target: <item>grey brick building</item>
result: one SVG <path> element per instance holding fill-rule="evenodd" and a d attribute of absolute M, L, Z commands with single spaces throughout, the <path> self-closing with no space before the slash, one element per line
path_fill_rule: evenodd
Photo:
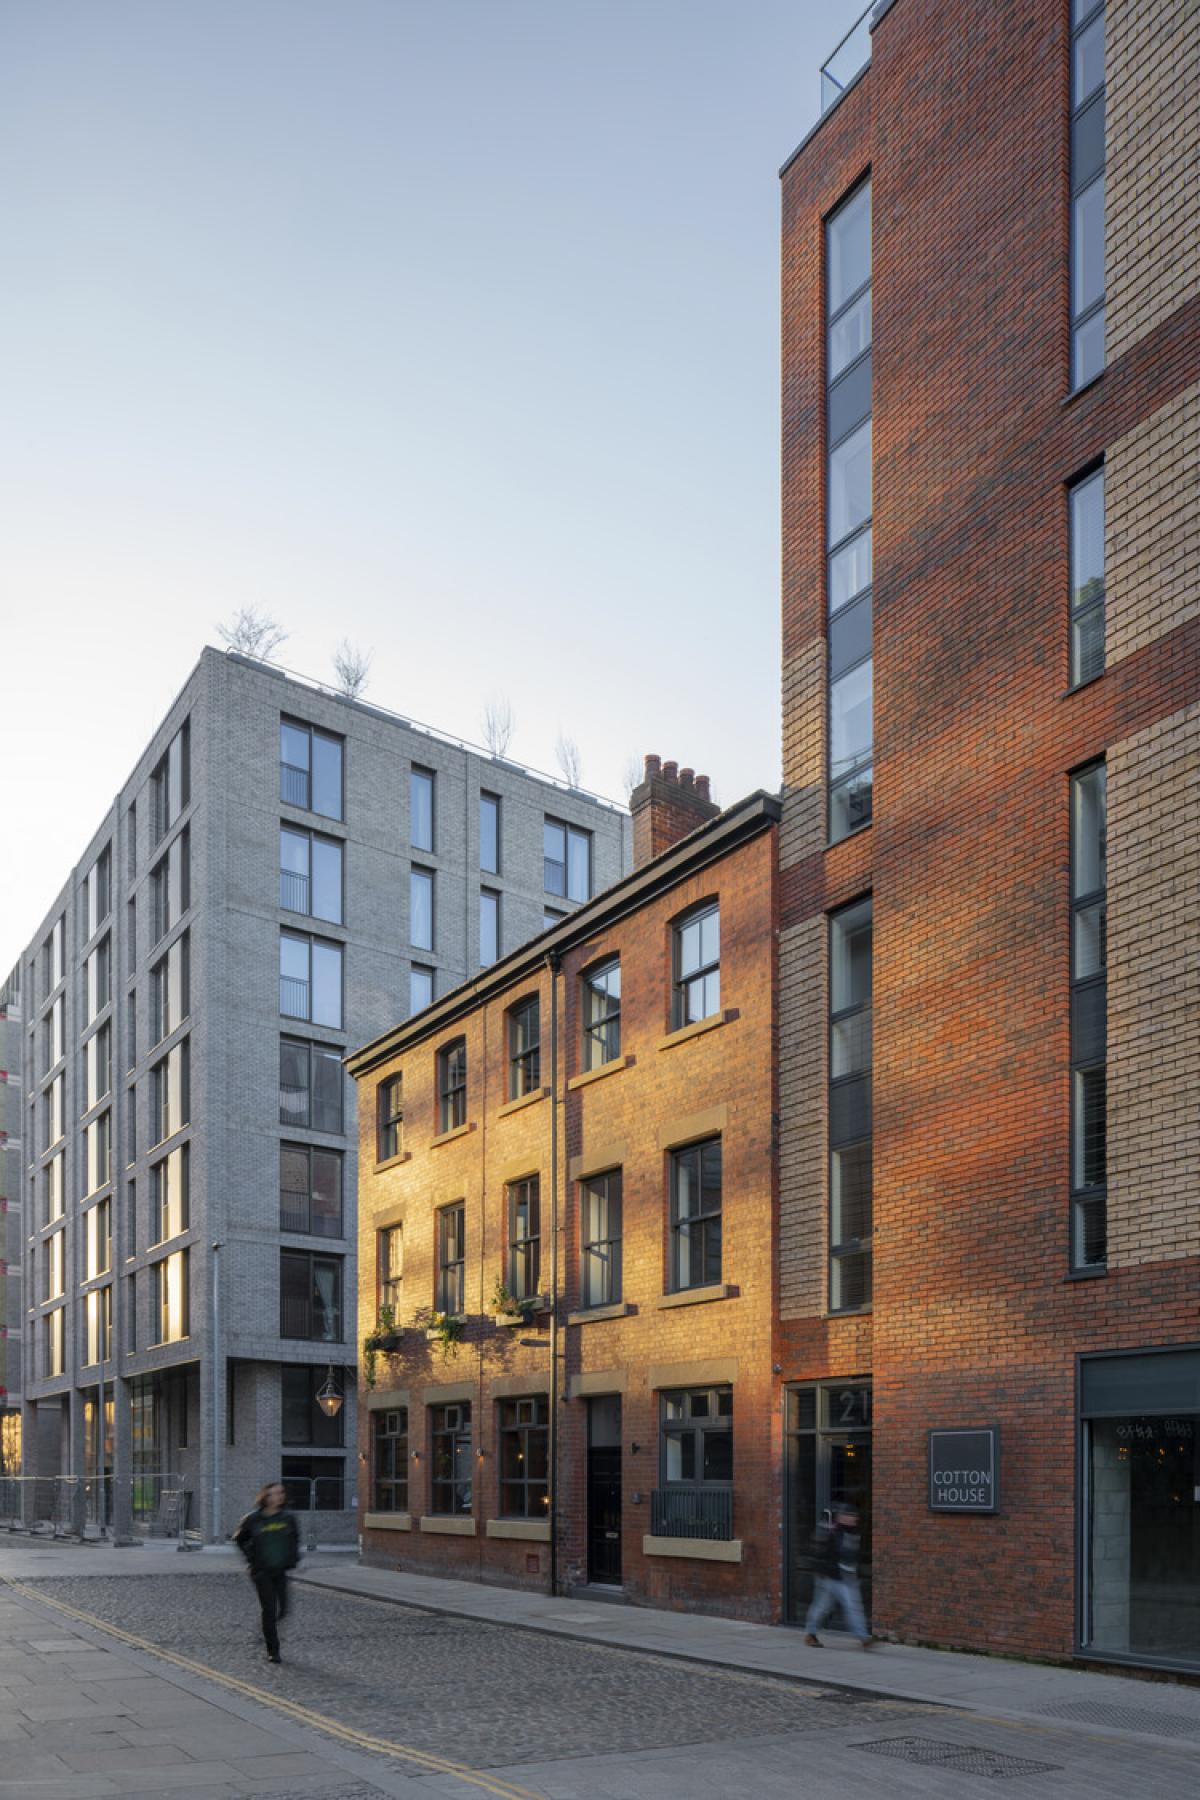
<path fill-rule="evenodd" d="M 0 988 L 0 1475 L 20 1473 L 20 1413 L 22 1394 L 22 1245 L 21 1212 L 22 1180 L 22 1024 L 19 964 Z"/>
<path fill-rule="evenodd" d="M 247 1507 L 262 1479 L 283 1472 L 297 1504 L 314 1502 L 323 1537 L 351 1533 L 353 1512 L 356 1124 L 342 1054 L 453 987 L 622 875 L 630 865 L 630 821 L 623 809 L 247 658 L 206 650 L 24 952 L 25 1471 L 91 1477 L 79 1504 L 125 1528 L 156 1513 L 163 1488 L 187 1488 L 193 1525 L 215 1538 Z M 330 1378 L 345 1402 L 333 1420 L 316 1403 Z"/>

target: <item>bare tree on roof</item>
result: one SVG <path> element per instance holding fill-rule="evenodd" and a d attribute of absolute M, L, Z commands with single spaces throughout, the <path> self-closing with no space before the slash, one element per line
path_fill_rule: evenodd
<path fill-rule="evenodd" d="M 494 696 L 486 704 L 482 718 L 482 729 L 485 743 L 495 757 L 505 757 L 515 729 L 515 721 L 511 703 L 506 697 Z"/>
<path fill-rule="evenodd" d="M 358 699 L 367 687 L 374 654 L 373 650 L 364 651 L 351 643 L 348 639 L 342 639 L 333 655 L 333 662 L 338 692 L 350 699 Z"/>
<path fill-rule="evenodd" d="M 640 785 L 644 778 L 643 759 L 631 753 L 623 763 L 622 778 L 627 802 L 631 800 L 634 790 Z"/>
<path fill-rule="evenodd" d="M 244 607 L 237 610 L 228 624 L 217 623 L 216 631 L 227 649 L 261 660 L 267 660 L 286 641 L 288 634 L 273 618 L 254 607 Z"/>
<path fill-rule="evenodd" d="M 577 742 L 566 735 L 560 730 L 556 741 L 555 752 L 559 768 L 569 785 L 574 788 L 580 787 L 582 778 L 582 758 Z"/>

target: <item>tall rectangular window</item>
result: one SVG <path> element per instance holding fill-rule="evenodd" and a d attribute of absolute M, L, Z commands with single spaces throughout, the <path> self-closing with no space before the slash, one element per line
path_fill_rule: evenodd
<path fill-rule="evenodd" d="M 343 739 L 296 721 L 282 718 L 280 730 L 280 797 L 283 802 L 339 821 L 343 820 Z"/>
<path fill-rule="evenodd" d="M 109 1093 L 111 1086 L 111 1024 L 106 1022 L 84 1044 L 82 1054 L 84 1085 L 84 1111 L 89 1110 Z"/>
<path fill-rule="evenodd" d="M 339 924 L 343 923 L 343 845 L 337 840 L 283 825 L 280 831 L 280 908 Z"/>
<path fill-rule="evenodd" d="M 830 1018 L 829 1091 L 830 1199 L 829 1216 L 830 1310 L 855 1311 L 870 1305 L 872 1294 L 872 903 L 869 899 L 855 903 L 832 916 L 830 923 Z"/>
<path fill-rule="evenodd" d="M 280 1201 L 279 1226 L 282 1231 L 335 1238 L 343 1234 L 343 1153 L 314 1146 L 283 1143 L 280 1147 Z"/>
<path fill-rule="evenodd" d="M 678 1291 L 715 1284 L 721 1281 L 722 1251 L 722 1146 L 719 1137 L 670 1152 L 670 1288 Z"/>
<path fill-rule="evenodd" d="M 186 930 L 171 946 L 167 953 L 150 971 L 151 1041 L 156 1044 L 172 1033 L 188 1015 L 190 1008 L 190 953 L 189 934 Z"/>
<path fill-rule="evenodd" d="M 283 1016 L 305 1020 L 340 1030 L 343 1022 L 343 946 L 339 943 L 282 931 L 280 937 L 280 1011 Z"/>
<path fill-rule="evenodd" d="M 434 873 L 429 870 L 414 868 L 410 872 L 410 942 L 415 948 L 432 951 L 434 947 Z"/>
<path fill-rule="evenodd" d="M 460 1202 L 437 1211 L 437 1257 L 435 1308 L 442 1313 L 457 1315 L 463 1313 L 465 1301 L 465 1203 Z"/>
<path fill-rule="evenodd" d="M 107 1183 L 111 1177 L 111 1111 L 105 1111 L 86 1127 L 84 1133 L 85 1170 L 85 1193 L 90 1194 Z"/>
<path fill-rule="evenodd" d="M 1071 784 L 1071 950 L 1070 983 L 1072 1268 L 1103 1268 L 1107 1255 L 1106 1178 L 1107 1174 L 1106 957 L 1107 929 L 1106 865 L 1106 766 L 1101 761 L 1073 776 Z"/>
<path fill-rule="evenodd" d="M 435 996 L 434 981 L 434 972 L 432 968 L 413 964 L 410 969 L 410 991 L 409 1010 L 410 1016 L 431 1005 Z"/>
<path fill-rule="evenodd" d="M 403 1119 L 403 1089 L 402 1076 L 397 1074 L 380 1082 L 377 1088 L 377 1161 L 383 1162 L 399 1155 L 402 1149 Z"/>
<path fill-rule="evenodd" d="M 509 1184 L 507 1188 L 508 1232 L 508 1251 L 507 1288 L 516 1300 L 531 1299 L 539 1294 L 540 1264 L 540 1212 L 539 1179 L 533 1176 Z"/>
<path fill-rule="evenodd" d="M 479 831 L 480 837 L 480 869 L 486 873 L 500 874 L 500 822 L 501 802 L 499 796 L 481 791 L 480 798 Z"/>
<path fill-rule="evenodd" d="M 175 823 L 190 800 L 190 722 L 185 721 L 151 774 L 152 818 L 152 844 L 157 844 Z"/>
<path fill-rule="evenodd" d="M 548 818 L 544 822 L 544 887 L 546 892 L 575 901 L 586 901 L 591 895 L 591 833 Z"/>
<path fill-rule="evenodd" d="M 444 1133 L 458 1128 L 466 1123 L 466 1094 L 467 1064 L 465 1039 L 458 1039 L 438 1052 L 439 1132 Z"/>
<path fill-rule="evenodd" d="M 43 1317 L 43 1373 L 45 1377 L 61 1376 L 64 1372 L 64 1330 L 65 1308 L 61 1307 Z"/>
<path fill-rule="evenodd" d="M 166 853 L 151 871 L 151 943 L 156 945 L 179 920 L 190 905 L 190 831 L 186 827 L 172 842 Z"/>
<path fill-rule="evenodd" d="M 372 1411 L 373 1486 L 372 1507 L 376 1512 L 407 1513 L 409 1505 L 408 1486 L 408 1407 Z"/>
<path fill-rule="evenodd" d="M 345 1440 L 345 1414 L 342 1408 L 328 1416 L 318 1401 L 319 1390 L 328 1377 L 324 1369 L 307 1365 L 294 1365 L 281 1368 L 281 1437 L 284 1444 L 331 1448 L 341 1447 Z M 334 1376 L 335 1384 L 340 1380 L 340 1371 Z"/>
<path fill-rule="evenodd" d="M 436 777 L 433 771 L 414 766 L 410 772 L 410 842 L 413 848 L 430 853 L 434 851 Z"/>
<path fill-rule="evenodd" d="M 65 1291 L 65 1232 L 61 1230 L 51 1235 L 44 1243 L 44 1280 L 42 1299 L 46 1301 L 61 1297 Z"/>
<path fill-rule="evenodd" d="M 489 966 L 497 961 L 500 953 L 500 917 L 501 901 L 499 892 L 484 888 L 480 892 L 479 933 L 479 959 L 481 967 Z"/>
<path fill-rule="evenodd" d="M 52 1158 L 42 1169 L 42 1225 L 47 1225 L 62 1217 L 64 1210 L 64 1177 L 65 1157 L 60 1153 Z"/>
<path fill-rule="evenodd" d="M 83 902 L 84 923 L 83 928 L 83 941 L 88 942 L 111 912 L 111 849 L 107 846 L 90 869 L 84 883 Z"/>
<path fill-rule="evenodd" d="M 190 1224 L 190 1148 L 184 1143 L 151 1168 L 151 1175 L 156 1242 L 165 1242 L 187 1230 Z"/>
<path fill-rule="evenodd" d="M 1071 685 L 1079 685 L 1102 673 L 1105 665 L 1105 517 L 1104 470 L 1102 466 L 1072 485 L 1069 490 Z"/>
<path fill-rule="evenodd" d="M 581 1186 L 581 1297 L 584 1308 L 610 1305 L 620 1302 L 622 1291 L 621 1253 L 622 1229 L 622 1173 L 619 1169 L 590 1177 Z"/>
<path fill-rule="evenodd" d="M 430 1507 L 433 1514 L 466 1515 L 472 1511 L 472 1474 L 471 1407 L 469 1402 L 430 1407 Z"/>
<path fill-rule="evenodd" d="M 587 971 L 582 978 L 584 1069 L 589 1070 L 601 1067 L 620 1056 L 621 1036 L 620 1008 L 621 998 L 621 974 L 619 958 L 613 958 Z"/>
<path fill-rule="evenodd" d="M 190 1122 L 190 1066 L 189 1043 L 186 1037 L 172 1049 L 151 1071 L 152 1123 L 155 1144 L 161 1142 L 176 1133 Z"/>
<path fill-rule="evenodd" d="M 395 1225 L 377 1232 L 377 1254 L 379 1305 L 392 1308 L 393 1316 L 397 1316 L 403 1289 L 403 1226 Z"/>
<path fill-rule="evenodd" d="M 549 1430 L 549 1408 L 546 1396 L 531 1397 L 500 1401 L 499 1414 L 500 1488 L 500 1515 L 505 1518 L 544 1519 L 548 1517 L 549 1500 L 548 1469 Z"/>
<path fill-rule="evenodd" d="M 111 936 L 106 935 L 96 946 L 86 960 L 84 980 L 85 996 L 85 1026 L 91 1023 L 111 1000 Z"/>
<path fill-rule="evenodd" d="M 871 187 L 866 181 L 833 214 L 826 224 L 827 394 L 827 529 L 829 741 L 829 836 L 835 842 L 871 820 L 873 785 L 873 682 L 871 596 L 872 562 L 872 384 Z"/>
<path fill-rule="evenodd" d="M 183 1248 L 152 1265 L 152 1278 L 154 1289 L 154 1322 L 156 1330 L 155 1342 L 162 1344 L 180 1341 L 190 1334 L 189 1279 L 189 1251 Z"/>
<path fill-rule="evenodd" d="M 720 1009 L 720 923 L 718 906 L 713 904 L 691 914 L 673 929 L 674 983 L 673 1025 L 682 1027 L 715 1015 Z"/>
<path fill-rule="evenodd" d="M 540 999 L 535 994 L 511 1008 L 507 1014 L 509 1065 L 508 1098 L 515 1099 L 536 1091 L 540 1084 Z"/>
<path fill-rule="evenodd" d="M 106 1197 L 94 1206 L 84 1215 L 86 1223 L 85 1242 L 85 1279 L 91 1280 L 111 1270 L 112 1224 L 111 1197 Z"/>
<path fill-rule="evenodd" d="M 1072 0 L 1071 71 L 1071 387 L 1077 390 L 1103 371 L 1105 355 L 1105 12 L 1103 0 Z"/>
<path fill-rule="evenodd" d="M 340 1054 L 336 1049 L 283 1037 L 280 1046 L 280 1123 L 340 1135 L 343 1130 L 343 1102 L 344 1080 Z"/>
<path fill-rule="evenodd" d="M 280 1250 L 280 1337 L 306 1341 L 342 1342 L 342 1259 L 294 1250 Z"/>
<path fill-rule="evenodd" d="M 112 1289 L 110 1284 L 86 1294 L 83 1304 L 83 1320 L 84 1338 L 82 1359 L 84 1366 L 91 1366 L 110 1360 L 112 1352 Z"/>

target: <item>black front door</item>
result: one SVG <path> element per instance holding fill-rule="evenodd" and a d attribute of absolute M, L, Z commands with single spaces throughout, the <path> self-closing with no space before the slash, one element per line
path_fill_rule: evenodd
<path fill-rule="evenodd" d="M 591 1583 L 620 1586 L 622 1578 L 621 1549 L 622 1501 L 621 1454 L 621 1402 L 619 1396 L 597 1396 L 588 1400 L 588 1578 Z"/>
<path fill-rule="evenodd" d="M 871 1398 L 870 1382 L 860 1379 L 786 1390 L 787 1451 L 787 1617 L 793 1622 L 803 1622 L 815 1587 L 811 1539 L 818 1523 L 846 1504 L 859 1512 L 861 1540 L 859 1575 L 864 1608 L 869 1621 L 871 1608 L 872 1509 Z"/>

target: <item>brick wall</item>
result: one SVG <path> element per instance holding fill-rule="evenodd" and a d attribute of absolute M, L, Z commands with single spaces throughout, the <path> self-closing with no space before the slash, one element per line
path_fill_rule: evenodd
<path fill-rule="evenodd" d="M 1200 384 L 1191 385 L 1114 441 L 1105 458 L 1105 600 L 1108 663 L 1112 664 L 1200 613 L 1200 416 Z"/>

